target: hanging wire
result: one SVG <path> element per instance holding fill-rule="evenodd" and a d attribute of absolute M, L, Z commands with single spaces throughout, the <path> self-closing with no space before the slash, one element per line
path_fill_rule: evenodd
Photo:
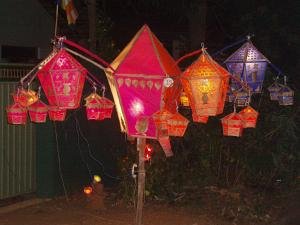
<path fill-rule="evenodd" d="M 69 201 L 69 199 L 65 184 L 62 172 L 61 163 L 61 159 L 58 143 L 58 139 L 56 123 L 57 122 L 53 121 L 55 134 L 56 146 L 58 162 L 58 166 L 60 177 L 62 184 L 65 195 L 65 197 L 67 201 L 68 203 Z"/>
<path fill-rule="evenodd" d="M 58 20 L 59 12 L 58 14 L 59 10 L 59 2 L 61 1 L 57 0 L 56 1 L 56 11 L 55 22 L 54 35 L 54 39 L 57 35 L 58 24 Z"/>

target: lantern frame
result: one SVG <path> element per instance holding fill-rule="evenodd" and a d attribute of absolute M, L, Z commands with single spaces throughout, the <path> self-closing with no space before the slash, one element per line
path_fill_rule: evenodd
<path fill-rule="evenodd" d="M 52 121 L 64 121 L 65 119 L 67 110 L 59 107 L 57 106 L 49 106 L 48 112 L 49 118 Z"/>
<path fill-rule="evenodd" d="M 259 113 L 254 109 L 250 106 L 249 105 L 243 109 L 238 113 L 241 117 L 243 122 L 243 127 L 246 128 L 255 128 L 257 123 L 257 120 Z"/>
<path fill-rule="evenodd" d="M 46 122 L 48 111 L 48 107 L 45 103 L 40 100 L 39 100 L 33 104 L 29 106 L 28 110 L 31 122 L 39 123 L 43 123 Z"/>
<path fill-rule="evenodd" d="M 15 103 L 6 107 L 7 117 L 7 121 L 9 124 L 20 125 L 25 125 L 27 121 L 27 110 L 26 108 L 22 106 L 17 102 L 18 103 Z"/>
<path fill-rule="evenodd" d="M 243 130 L 243 120 L 241 116 L 237 113 L 234 110 L 234 112 L 222 118 L 221 121 L 222 126 L 223 130 L 223 135 L 226 136 L 233 136 L 238 137 L 242 136 Z"/>

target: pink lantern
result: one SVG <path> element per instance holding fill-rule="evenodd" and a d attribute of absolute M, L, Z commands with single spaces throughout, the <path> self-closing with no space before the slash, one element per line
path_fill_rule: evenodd
<path fill-rule="evenodd" d="M 66 109 L 59 108 L 58 106 L 49 106 L 49 112 L 48 110 L 49 115 L 49 119 L 53 121 L 64 121 L 65 119 L 66 113 Z"/>
<path fill-rule="evenodd" d="M 46 121 L 48 109 L 48 106 L 43 102 L 40 100 L 39 100 L 30 106 L 29 107 L 29 115 L 32 122 L 41 123 L 47 122 Z"/>
<path fill-rule="evenodd" d="M 248 106 L 242 110 L 238 113 L 241 117 L 243 121 L 243 127 L 246 128 L 255 128 L 256 126 L 258 116 L 258 112 L 251 107 L 252 106 Z"/>
<path fill-rule="evenodd" d="M 63 49 L 60 49 L 37 73 L 37 75 L 50 105 L 55 105 L 61 108 L 68 109 L 74 109 L 79 107 L 83 87 L 87 70 L 80 64 L 69 54 Z"/>
<path fill-rule="evenodd" d="M 164 108 L 168 110 L 172 113 L 176 112 L 176 102 L 180 95 L 182 87 L 178 78 L 181 73 L 175 62 L 157 38 L 151 31 L 147 25 L 144 25 L 119 55 L 111 64 L 114 71 L 107 69 L 106 73 L 115 103 L 121 128 L 121 130 L 131 136 L 158 139 L 158 131 L 152 118 L 149 122 L 146 132 L 142 134 L 136 130 L 135 126 L 140 117 L 150 117 L 156 112 Z"/>
<path fill-rule="evenodd" d="M 6 108 L 7 114 L 7 119 L 8 123 L 18 125 L 22 124 L 26 124 L 27 116 L 27 109 L 23 107 L 18 103 L 14 103 L 14 104 L 9 106 Z"/>
<path fill-rule="evenodd" d="M 108 99 L 104 97 L 102 97 L 95 93 L 91 93 L 88 97 L 85 98 L 86 102 L 85 107 L 86 105 L 86 112 L 88 120 L 102 120 L 106 118 L 111 118 L 114 103 Z"/>
<path fill-rule="evenodd" d="M 235 112 L 234 112 L 230 114 L 221 119 L 221 121 L 223 129 L 223 135 L 226 136 L 234 136 L 238 137 L 242 136 L 243 128 L 243 120 L 239 114 Z"/>

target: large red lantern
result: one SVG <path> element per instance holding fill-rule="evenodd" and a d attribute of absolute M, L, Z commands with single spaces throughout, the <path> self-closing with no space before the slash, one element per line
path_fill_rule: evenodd
<path fill-rule="evenodd" d="M 60 49 L 37 73 L 37 75 L 50 105 L 55 105 L 61 108 L 68 109 L 74 109 L 79 107 L 83 87 L 87 70 L 80 64 L 69 54 L 63 49 Z"/>
<path fill-rule="evenodd" d="M 57 106 L 49 106 L 48 115 L 49 113 L 49 119 L 53 121 L 64 121 L 66 116 L 66 109 L 63 109 Z"/>
<path fill-rule="evenodd" d="M 28 89 L 28 90 L 23 89 L 19 89 L 16 91 L 18 92 L 13 94 L 14 101 L 15 103 L 19 103 L 22 107 L 27 107 L 31 105 L 37 101 L 38 100 L 38 96 L 36 92 L 32 90 Z"/>
<path fill-rule="evenodd" d="M 190 66 L 185 70 L 181 78 L 181 82 L 190 102 L 191 108 L 192 108 L 193 118 L 197 118 L 199 116 L 214 116 L 223 112 L 224 104 L 228 87 L 229 72 L 215 62 L 209 55 L 203 47 L 202 49 L 202 53 L 198 59 Z"/>
<path fill-rule="evenodd" d="M 48 109 L 48 106 L 43 102 L 40 100 L 39 100 L 30 106 L 29 107 L 29 115 L 32 122 L 41 123 L 47 122 L 46 121 Z"/>
<path fill-rule="evenodd" d="M 144 25 L 119 55 L 111 64 L 114 71 L 107 69 L 106 73 L 115 103 L 119 119 L 121 130 L 130 136 L 157 139 L 158 133 L 155 125 L 153 119 L 149 119 L 147 130 L 142 134 L 136 130 L 136 123 L 141 118 L 150 118 L 156 112 L 165 108 L 172 113 L 176 112 L 177 107 L 176 102 L 179 97 L 181 90 L 181 85 L 179 80 L 180 70 L 170 55 L 158 39 L 151 31 L 147 25 Z"/>
<path fill-rule="evenodd" d="M 14 103 L 14 104 L 7 106 L 6 110 L 7 112 L 7 119 L 8 123 L 18 125 L 22 124 L 26 124 L 27 116 L 27 109 L 23 107 L 18 103 Z"/>
<path fill-rule="evenodd" d="M 243 120 L 239 114 L 235 112 L 234 112 L 230 114 L 221 119 L 221 121 L 223 129 L 223 135 L 226 136 L 233 136 L 238 137 L 242 136 L 243 128 Z"/>
<path fill-rule="evenodd" d="M 95 93 L 93 93 L 88 96 L 88 97 L 85 98 L 86 102 L 85 107 L 86 105 L 86 109 L 87 119 L 90 120 L 102 120 L 106 118 L 111 118 L 114 103 L 108 99 L 104 97 L 102 97 Z"/>
<path fill-rule="evenodd" d="M 258 116 L 258 112 L 251 107 L 252 106 L 248 106 L 242 110 L 238 113 L 241 117 L 243 121 L 243 128 L 255 128 L 256 126 Z"/>

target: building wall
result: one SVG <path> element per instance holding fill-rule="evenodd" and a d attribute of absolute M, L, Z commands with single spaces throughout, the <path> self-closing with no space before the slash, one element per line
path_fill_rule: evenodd
<path fill-rule="evenodd" d="M 54 27 L 54 23 L 53 19 L 37 0 L 0 0 L 0 45 L 7 45 L 29 47 L 35 47 L 40 48 L 40 54 L 42 58 L 46 56 L 49 52 L 51 47 L 51 38 L 53 37 Z"/>

